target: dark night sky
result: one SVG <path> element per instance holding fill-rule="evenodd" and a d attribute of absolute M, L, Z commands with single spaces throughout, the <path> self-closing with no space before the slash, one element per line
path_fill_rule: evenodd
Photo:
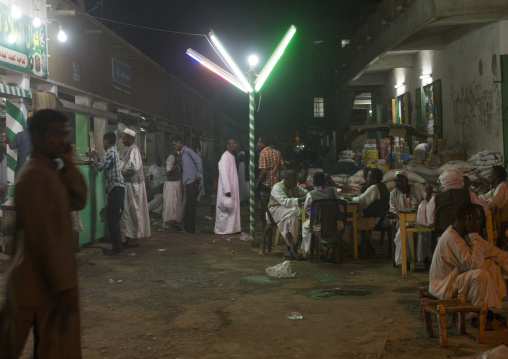
<path fill-rule="evenodd" d="M 150 0 L 142 1 L 126 0 L 103 0 L 103 18 L 141 26 L 197 34 L 207 34 L 211 27 L 243 71 L 248 71 L 247 57 L 254 52 L 261 60 L 256 70 L 260 71 L 291 24 L 299 28 L 290 45 L 263 86 L 260 112 L 256 113 L 256 131 L 279 132 L 307 120 L 300 117 L 303 101 L 300 90 L 304 85 L 306 57 L 309 47 L 310 29 L 332 26 L 337 23 L 359 19 L 359 3 L 378 3 L 378 0 L 315 0 L 311 1 L 291 0 Z M 166 33 L 103 22 L 109 27 L 173 74 L 210 99 L 216 101 L 226 113 L 248 124 L 248 95 L 223 80 L 186 55 L 186 49 L 192 48 L 225 68 L 213 52 L 205 37 Z M 100 7 L 90 12 L 97 4 L 97 0 L 85 0 L 86 8 L 90 15 L 101 16 Z M 297 129 L 291 128 L 292 134 Z"/>

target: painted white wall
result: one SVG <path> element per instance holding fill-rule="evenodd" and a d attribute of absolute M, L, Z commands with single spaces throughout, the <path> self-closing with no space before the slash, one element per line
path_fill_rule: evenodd
<path fill-rule="evenodd" d="M 416 88 L 436 80 L 440 79 L 442 86 L 442 104 L 443 134 L 448 146 L 462 146 L 466 151 L 468 157 L 482 150 L 494 150 L 503 151 L 502 112 L 501 85 L 493 81 L 500 81 L 500 53 L 504 54 L 508 53 L 508 38 L 500 36 L 508 30 L 508 20 L 484 26 L 454 41 L 442 50 L 430 51 L 421 51 L 414 55 L 414 68 L 396 68 L 388 74 L 386 84 L 381 90 L 374 94 L 375 102 L 385 104 L 387 100 L 409 92 L 411 101 L 411 123 L 415 125 L 415 115 L 414 108 Z M 432 79 L 422 85 L 421 74 L 432 73 Z M 403 82 L 405 86 L 395 90 L 394 85 Z M 478 73 L 480 59 L 482 63 L 482 74 Z"/>

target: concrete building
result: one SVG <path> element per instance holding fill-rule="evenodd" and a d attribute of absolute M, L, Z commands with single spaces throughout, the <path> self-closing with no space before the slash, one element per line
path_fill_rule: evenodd
<path fill-rule="evenodd" d="M 166 158 L 171 147 L 170 138 L 176 134 L 181 135 L 188 146 L 194 148 L 201 157 L 211 163 L 215 160 L 215 147 L 222 134 L 215 135 L 216 128 L 220 128 L 220 122 L 231 121 L 226 115 L 217 110 L 212 102 L 146 56 L 122 38 L 85 12 L 83 8 L 68 0 L 42 0 L 12 1 L 0 0 L 0 99 L 0 117 L 4 117 L 0 130 L 11 139 L 26 127 L 26 119 L 30 113 L 43 108 L 53 108 L 64 112 L 69 120 L 69 135 L 71 142 L 76 144 L 76 152 L 79 156 L 93 147 L 102 156 L 102 137 L 104 133 L 123 129 L 129 127 L 137 132 L 136 140 L 147 163 L 154 163 L 157 157 Z M 89 186 L 90 192 L 87 208 L 80 213 L 86 228 L 79 235 L 80 244 L 102 237 L 105 224 L 99 221 L 98 213 L 104 206 L 102 190 L 102 174 L 88 166 L 78 166 Z M 7 179 L 10 184 L 14 184 L 14 170 L 16 166 L 17 151 L 7 148 Z M 20 11 L 19 17 L 15 17 L 12 12 L 15 5 Z M 66 33 L 67 40 L 60 43 L 61 30 Z M 121 141 L 117 141 L 121 156 L 124 150 Z M 42 22 L 38 27 L 32 22 L 37 17 Z"/>
<path fill-rule="evenodd" d="M 358 95 L 371 98 L 370 106 L 374 123 L 393 122 L 410 124 L 421 130 L 436 134 L 446 140 L 448 146 L 461 146 L 469 157 L 480 150 L 497 150 L 503 152 L 506 159 L 508 152 L 508 128 L 505 124 L 508 118 L 508 2 L 501 0 L 475 1 L 463 0 L 383 0 L 375 11 L 341 52 L 337 64 L 340 71 L 336 81 L 340 111 L 340 125 L 348 125 Z"/>

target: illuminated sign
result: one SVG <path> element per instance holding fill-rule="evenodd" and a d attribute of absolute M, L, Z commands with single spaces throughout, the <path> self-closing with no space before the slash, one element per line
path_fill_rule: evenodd
<path fill-rule="evenodd" d="M 0 67 L 12 69 L 40 77 L 47 78 L 47 67 L 46 26 L 41 24 L 38 28 L 32 25 L 33 19 L 26 16 L 22 16 L 18 19 L 12 18 L 10 8 L 4 5 L 0 4 Z"/>

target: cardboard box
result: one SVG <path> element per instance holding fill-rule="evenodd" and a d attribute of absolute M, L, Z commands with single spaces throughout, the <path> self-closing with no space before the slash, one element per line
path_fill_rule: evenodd
<path fill-rule="evenodd" d="M 374 144 L 364 144 L 364 151 L 377 150 L 377 146 Z"/>
<path fill-rule="evenodd" d="M 377 165 L 378 155 L 378 151 L 376 150 L 364 150 L 363 154 L 364 156 L 364 163 L 373 163 Z"/>
<path fill-rule="evenodd" d="M 377 140 L 375 139 L 366 139 L 365 142 L 365 144 L 372 144 L 377 145 Z"/>

